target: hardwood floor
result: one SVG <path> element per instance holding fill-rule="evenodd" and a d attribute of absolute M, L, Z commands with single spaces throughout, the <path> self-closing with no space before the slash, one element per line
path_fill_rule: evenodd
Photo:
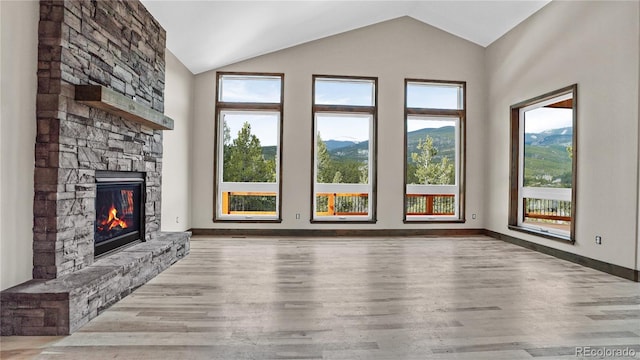
<path fill-rule="evenodd" d="M 590 346 L 592 351 L 610 351 L 614 358 L 626 358 L 614 352 L 626 349 L 640 359 L 640 285 L 635 283 L 484 236 L 458 238 L 338 238 L 334 239 L 252 238 L 221 238 L 193 237 L 191 244 L 191 254 L 111 308 L 77 332 L 45 348 L 36 358 L 49 359 L 340 359 L 576 359 L 576 347 Z"/>

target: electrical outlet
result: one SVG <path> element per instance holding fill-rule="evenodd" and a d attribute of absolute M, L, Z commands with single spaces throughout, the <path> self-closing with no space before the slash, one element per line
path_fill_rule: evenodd
<path fill-rule="evenodd" d="M 179 217 L 176 217 L 176 221 L 175 219 L 176 223 L 179 223 Z"/>
<path fill-rule="evenodd" d="M 476 219 L 476 214 L 472 214 L 472 219 Z"/>
<path fill-rule="evenodd" d="M 602 237 L 598 235 L 596 237 L 595 235 L 595 240 L 596 244 L 601 245 L 602 243 Z"/>
<path fill-rule="evenodd" d="M 296 219 L 300 219 L 300 214 L 298 213 L 296 213 Z"/>

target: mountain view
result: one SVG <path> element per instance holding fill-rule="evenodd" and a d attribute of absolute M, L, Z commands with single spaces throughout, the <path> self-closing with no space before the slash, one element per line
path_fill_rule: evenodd
<path fill-rule="evenodd" d="M 572 132 L 572 127 L 547 130 L 536 134 L 526 133 L 524 140 L 525 145 L 524 152 L 525 159 L 524 180 L 524 186 L 544 187 L 570 188 L 572 184 L 572 160 L 571 156 Z"/>
<path fill-rule="evenodd" d="M 569 154 L 568 149 L 572 142 L 572 127 L 548 130 L 538 133 L 525 133 L 525 186 L 566 187 L 571 187 L 572 160 Z M 412 153 L 419 153 L 418 144 L 428 136 L 433 139 L 433 146 L 437 151 L 432 160 L 439 163 L 446 156 L 452 163 L 455 156 L 455 130 L 453 126 L 422 129 L 407 133 L 407 143 L 408 179 L 411 184 L 413 166 Z M 333 161 L 366 161 L 367 157 L 368 141 L 361 142 L 326 140 L 324 143 Z"/>
<path fill-rule="evenodd" d="M 572 160 L 568 150 L 572 142 L 572 127 L 547 130 L 539 133 L 525 133 L 525 173 L 525 186 L 571 187 Z M 433 147 L 436 151 L 431 160 L 440 163 L 445 156 L 452 163 L 455 156 L 455 130 L 453 126 L 422 129 L 408 133 L 408 145 L 407 154 L 409 183 L 417 183 L 412 181 L 415 170 L 415 165 L 411 154 L 419 153 L 418 144 L 428 136 L 433 140 Z M 360 142 L 336 140 L 330 140 L 322 140 L 331 160 L 337 164 L 344 163 L 366 163 L 368 156 L 368 141 Z M 276 150 L 275 146 L 262 147 L 262 153 L 266 159 L 274 159 Z"/>
<path fill-rule="evenodd" d="M 455 184 L 455 129 L 452 125 L 438 128 L 428 128 L 412 131 L 407 134 L 407 171 L 406 176 L 408 184 Z M 567 188 L 571 187 L 572 161 L 571 155 L 572 127 L 542 131 L 538 133 L 525 133 L 524 152 L 525 159 L 524 186 Z M 223 179 L 228 182 L 276 182 L 276 146 L 260 146 L 260 140 L 252 133 L 250 123 L 245 123 L 235 139 L 225 135 Z M 369 166 L 368 141 L 358 142 L 329 139 L 325 140 L 317 137 L 317 183 L 326 183 L 363 184 L 369 181 Z M 229 209 L 236 211 L 244 209 L 275 209 L 275 196 L 231 196 L 229 200 Z M 414 204 L 407 207 L 408 212 L 423 212 L 424 204 Z M 353 210 L 352 201 L 348 199 L 339 208 L 346 212 Z M 326 197 L 317 202 L 317 211 L 326 211 Z"/>
<path fill-rule="evenodd" d="M 454 157 L 455 147 L 455 130 L 453 126 L 445 126 L 447 127 L 423 129 L 414 131 L 408 133 L 408 149 L 407 160 L 411 161 L 411 152 L 418 152 L 417 146 L 420 140 L 424 140 L 427 136 L 431 136 L 434 147 L 438 150 L 437 154 L 432 158 L 436 161 L 440 161 L 442 157 L 447 156 L 451 161 Z M 332 158 L 356 160 L 365 160 L 369 157 L 367 151 L 369 146 L 368 141 L 358 142 L 348 141 L 326 140 L 324 143 Z"/>

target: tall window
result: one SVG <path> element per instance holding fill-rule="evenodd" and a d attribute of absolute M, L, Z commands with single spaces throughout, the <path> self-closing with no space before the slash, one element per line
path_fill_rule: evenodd
<path fill-rule="evenodd" d="M 463 167 L 462 146 L 464 137 L 465 101 L 465 83 L 407 79 L 405 85 L 405 221 L 459 221 L 464 219 L 462 211 L 462 191 Z"/>
<path fill-rule="evenodd" d="M 216 150 L 216 220 L 280 221 L 281 138 L 283 79 L 283 74 L 278 74 L 217 73 L 217 96 L 216 107 L 217 111 L 216 132 L 217 143 Z"/>
<path fill-rule="evenodd" d="M 575 198 L 576 140 L 576 99 L 577 85 L 573 85 L 512 106 L 511 111 L 511 126 L 512 136 L 510 217 L 509 222 L 510 227 L 517 230 L 523 230 L 554 238 L 573 241 Z"/>
<path fill-rule="evenodd" d="M 376 78 L 317 76 L 313 76 L 313 107 L 314 125 L 313 178 L 312 221 L 375 221 L 375 199 L 373 195 L 375 187 L 376 123 Z"/>

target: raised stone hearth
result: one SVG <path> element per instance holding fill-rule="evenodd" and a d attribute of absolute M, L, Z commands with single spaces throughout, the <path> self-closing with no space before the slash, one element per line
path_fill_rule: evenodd
<path fill-rule="evenodd" d="M 91 265 L 73 273 L 51 280 L 33 280 L 4 291 L 0 295 L 2 306 L 1 335 L 63 335 L 72 333 L 94 318 L 102 311 L 154 277 L 188 253 L 190 233 L 162 233 L 157 239 L 132 246 L 110 256 L 99 259 Z"/>
<path fill-rule="evenodd" d="M 188 252 L 189 234 L 165 234 L 160 232 L 162 153 L 162 131 L 173 128 L 173 121 L 164 115 L 165 47 L 166 33 L 139 1 L 40 0 L 40 11 L 38 57 L 37 134 L 35 147 L 33 253 L 33 280 L 2 292 L 2 335 L 58 335 L 73 332 L 108 306 L 147 281 Z M 143 213 L 141 243 L 98 259 L 94 255 L 94 237 L 96 217 L 96 171 L 140 172 L 144 180 Z M 76 96 L 76 89 L 99 89 L 99 99 Z"/>

